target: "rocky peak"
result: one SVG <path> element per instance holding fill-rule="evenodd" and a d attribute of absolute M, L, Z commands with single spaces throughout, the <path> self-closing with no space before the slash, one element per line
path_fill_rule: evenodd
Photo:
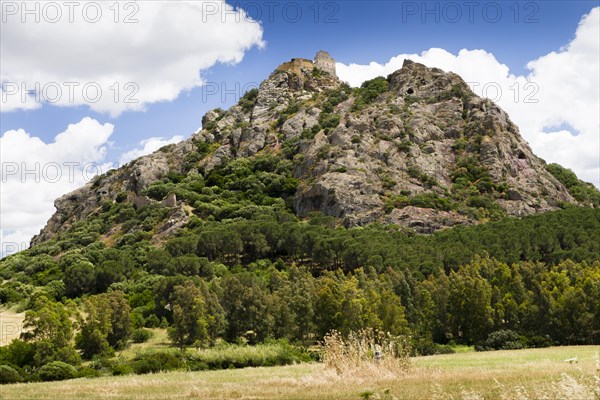
<path fill-rule="evenodd" d="M 32 244 L 47 240 L 76 221 L 98 211 L 103 202 L 114 202 L 123 193 L 128 193 L 128 199 L 144 196 L 149 186 L 171 173 L 199 178 L 239 157 L 252 157 L 258 153 L 272 153 L 293 163 L 293 177 L 300 182 L 292 202 L 295 213 L 302 218 L 315 211 L 340 218 L 347 226 L 362 225 L 376 221 L 395 224 L 426 233 L 457 224 L 478 223 L 506 215 L 519 216 L 556 209 L 564 203 L 577 203 L 566 188 L 548 172 L 544 161 L 536 157 L 506 113 L 491 101 L 477 97 L 458 75 L 407 60 L 401 69 L 385 78 L 381 77 L 364 83 L 360 89 L 353 89 L 335 77 L 335 64 L 328 55 L 320 52 L 314 60 L 295 59 L 281 65 L 257 88 L 244 95 L 236 105 L 225 111 L 218 109 L 207 112 L 202 119 L 203 128 L 184 142 L 166 147 L 97 178 L 86 186 L 58 199 L 55 204 L 57 211 Z M 194 213 L 193 205 L 178 201 L 168 227 L 158 231 L 172 233 Z"/>

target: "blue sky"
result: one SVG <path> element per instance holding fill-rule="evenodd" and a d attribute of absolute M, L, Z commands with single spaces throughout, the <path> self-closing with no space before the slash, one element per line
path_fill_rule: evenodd
<path fill-rule="evenodd" d="M 187 136 L 199 127 L 202 115 L 210 109 L 217 107 L 225 108 L 235 103 L 235 94 L 212 93 L 215 85 L 235 92 L 237 83 L 241 89 L 247 84 L 259 83 L 280 63 L 294 57 L 311 58 L 319 49 L 327 49 L 337 61 L 344 63 L 368 63 L 372 61 L 383 63 L 399 53 L 418 53 L 433 47 L 443 48 L 454 54 L 461 49 L 483 49 L 494 54 L 499 61 L 510 67 L 511 72 L 519 74 L 526 73 L 526 62 L 555 50 L 570 42 L 581 17 L 600 3 L 596 1 L 478 2 L 480 6 L 473 8 L 473 22 L 469 22 L 469 6 L 459 1 L 462 16 L 456 19 L 455 8 L 444 8 L 443 2 L 426 2 L 426 8 L 421 7 L 424 2 L 376 1 L 359 1 L 317 2 L 308 0 L 301 2 L 279 1 L 272 2 L 238 1 L 227 3 L 247 7 L 250 17 L 261 17 L 266 45 L 263 49 L 253 48 L 245 54 L 243 61 L 234 65 L 219 63 L 203 73 L 205 80 L 212 83 L 206 89 L 198 88 L 181 94 L 175 101 L 150 104 L 144 112 L 128 111 L 115 118 L 109 115 L 92 111 L 87 106 L 73 107 L 58 107 L 46 104 L 38 110 L 8 112 L 2 113 L 0 131 L 23 128 L 31 134 L 50 141 L 69 124 L 87 116 L 116 125 L 110 153 L 117 161 L 121 153 L 134 147 L 143 139 L 153 137 Z M 502 17 L 496 17 L 496 9 L 501 9 Z M 303 16 L 297 17 L 296 10 L 301 10 Z"/>
<path fill-rule="evenodd" d="M 600 49 L 600 1 L 235 1 L 226 7 L 218 0 L 199 2 L 158 1 L 120 2 L 120 14 L 114 16 L 105 7 L 102 21 L 93 24 L 76 12 L 74 21 L 47 22 L 48 16 L 41 13 L 41 23 L 22 17 L 21 2 L 2 1 L 0 79 L 5 85 L 25 83 L 28 90 L 36 83 L 60 82 L 98 83 L 104 90 L 100 103 L 89 103 L 78 93 L 74 102 L 66 102 L 64 93 L 57 105 L 20 100 L 18 94 L 2 99 L 0 117 L 0 146 L 3 170 L 0 212 L 0 242 L 17 243 L 22 248 L 53 214 L 53 199 L 89 181 L 88 177 L 48 182 L 48 178 L 6 173 L 5 166 L 31 168 L 33 164 L 96 163 L 105 169 L 151 151 L 163 144 L 186 138 L 200 127 L 202 116 L 211 108 L 232 106 L 245 89 L 258 85 L 281 63 L 295 57 L 312 58 L 317 50 L 327 50 L 337 60 L 338 76 L 356 86 L 365 79 L 394 72 L 406 58 L 459 73 L 467 81 L 482 85 L 493 83 L 504 91 L 495 99 L 509 114 L 537 155 L 575 170 L 579 176 L 600 186 L 600 142 L 598 112 L 600 105 Z M 110 101 L 110 82 L 119 83 L 121 98 L 129 81 L 141 89 L 134 97 L 141 102 L 133 105 Z M 124 24 L 126 14 L 133 9 L 137 23 Z M 535 104 L 526 101 L 529 88 L 533 90 Z M 520 90 L 518 100 L 512 91 L 515 86 Z"/>

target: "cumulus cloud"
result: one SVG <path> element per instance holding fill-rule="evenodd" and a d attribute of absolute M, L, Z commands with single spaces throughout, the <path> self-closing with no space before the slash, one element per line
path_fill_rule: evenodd
<path fill-rule="evenodd" d="M 0 193 L 0 257 L 28 247 L 30 239 L 43 227 L 55 210 L 53 206 L 55 199 L 86 184 L 95 176 L 144 155 L 149 154 L 168 144 L 177 143 L 183 140 L 183 136 L 175 136 L 169 139 L 158 137 L 142 140 L 137 147 L 121 155 L 119 163 L 112 163 L 107 160 L 107 152 L 111 144 L 110 139 L 115 127 L 109 123 L 101 124 L 97 120 L 87 117 L 79 122 L 68 126 L 66 130 L 56 135 L 51 143 L 47 143 L 22 129 L 6 131 L 0 139 L 0 154 L 1 164 L 0 179 L 2 183 L 2 189 Z"/>
<path fill-rule="evenodd" d="M 511 75 L 509 67 L 500 62 L 490 53 L 484 50 L 460 50 L 457 56 L 443 49 L 433 48 L 418 54 L 401 54 L 392 58 L 386 64 L 372 63 L 365 65 L 336 63 L 337 72 L 341 79 L 357 87 L 364 81 L 379 76 L 385 76 L 401 68 L 403 61 L 408 59 L 459 74 L 469 83 L 476 94 L 493 99 L 510 114 L 511 118 L 520 128 L 521 133 L 533 148 L 534 152 L 549 162 L 556 162 L 574 170 L 579 177 L 600 187 L 600 80 L 600 8 L 594 8 L 590 13 L 584 16 L 580 22 L 573 40 L 564 47 L 528 63 L 529 74 L 525 76 Z"/>
<path fill-rule="evenodd" d="M 159 149 L 164 146 L 182 141 L 185 137 L 177 135 L 169 139 L 167 139 L 160 137 L 155 137 L 144 140 L 140 142 L 140 147 L 134 149 L 126 152 L 121 156 L 120 161 L 121 165 L 125 164 L 136 158 L 149 154 Z"/>
<path fill-rule="evenodd" d="M 22 129 L 6 131 L 0 139 L 0 148 L 1 170 L 0 177 L 2 188 L 0 195 L 0 239 L 2 246 L 0 253 L 5 253 L 26 247 L 31 237 L 37 233 L 54 212 L 53 202 L 58 197 L 85 184 L 97 174 L 105 172 L 113 166 L 105 161 L 106 152 L 110 144 L 109 139 L 115 127 L 108 123 L 102 124 L 95 120 L 86 117 L 79 122 L 68 126 L 66 130 L 58 134 L 51 143 L 47 143 Z"/>
<path fill-rule="evenodd" d="M 236 9 L 221 0 L 204 1 L 86 2 L 2 2 L 2 45 L 0 51 L 2 66 L 1 111 L 33 108 L 44 102 L 64 106 L 88 105 L 94 111 L 107 112 L 114 116 L 126 110 L 143 110 L 146 104 L 175 99 L 181 92 L 202 85 L 200 72 L 218 63 L 239 63 L 246 51 L 254 46 L 263 47 L 262 26 L 251 18 L 241 9 Z"/>

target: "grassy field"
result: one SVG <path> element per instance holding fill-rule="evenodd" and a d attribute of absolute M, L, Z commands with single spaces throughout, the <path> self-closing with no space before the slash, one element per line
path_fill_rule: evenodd
<path fill-rule="evenodd" d="M 135 357 L 135 355 L 146 350 L 152 349 L 153 350 L 165 350 L 172 349 L 172 343 L 168 337 L 167 330 L 159 328 L 153 328 L 149 331 L 152 331 L 153 336 L 147 341 L 143 343 L 134 343 L 122 351 L 117 353 L 119 357 L 120 356 L 126 359 L 131 359 Z"/>
<path fill-rule="evenodd" d="M 0 398 L 7 399 L 180 399 L 359 399 L 363 398 L 400 399 L 483 399 L 521 400 L 542 398 L 553 399 L 599 399 L 600 393 L 597 361 L 600 349 L 597 345 L 478 353 L 467 351 L 455 354 L 415 358 L 409 371 L 400 376 L 391 376 L 382 371 L 361 371 L 348 376 L 341 376 L 319 364 L 302 364 L 292 366 L 197 372 L 176 372 L 139 376 L 104 377 L 57 382 L 7 385 L 0 388 Z M 575 357 L 579 362 L 569 363 L 563 360 Z"/>
<path fill-rule="evenodd" d="M 14 338 L 18 338 L 20 336 L 22 329 L 22 323 L 25 317 L 25 313 L 18 313 L 13 309 L 9 309 L 4 307 L 0 307 L 0 346 L 10 343 Z"/>

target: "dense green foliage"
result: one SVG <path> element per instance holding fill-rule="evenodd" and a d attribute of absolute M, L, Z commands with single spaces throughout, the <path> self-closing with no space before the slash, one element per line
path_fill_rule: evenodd
<path fill-rule="evenodd" d="M 387 92 L 389 87 L 389 83 L 387 79 L 383 77 L 376 77 L 376 78 L 363 82 L 360 87 L 357 91 L 356 95 L 356 99 L 353 106 L 353 111 L 359 111 L 369 104 L 373 103 L 381 94 Z"/>
<path fill-rule="evenodd" d="M 275 337 L 311 344 L 333 328 L 345 334 L 368 326 L 400 334 L 411 334 L 420 352 L 440 351 L 432 343 L 484 343 L 492 332 L 510 330 L 519 335 L 522 345 L 598 343 L 600 327 L 600 211 L 595 209 L 571 209 L 518 219 L 507 219 L 478 226 L 454 228 L 428 236 L 419 236 L 382 226 L 349 229 L 337 228 L 336 219 L 315 215 L 306 223 L 283 210 L 265 208 L 247 218 L 195 221 L 158 249 L 146 241 L 118 242 L 113 249 L 93 244 L 77 245 L 83 226 L 76 226 L 76 234 L 66 233 L 58 241 L 47 243 L 45 251 L 65 248 L 52 263 L 37 247 L 1 261 L 3 276 L 13 276 L 1 286 L 6 298 L 29 297 L 25 341 L 18 340 L 0 350 L 0 363 L 17 368 L 38 368 L 54 360 L 78 365 L 79 356 L 72 346 L 77 344 L 83 357 L 108 356 L 126 344 L 134 328 L 168 326 L 175 345 L 205 347 L 222 338 L 230 342 L 241 340 L 254 344 Z M 87 316 L 74 326 L 75 304 L 66 298 L 77 296 L 55 282 L 66 277 L 74 264 L 90 271 L 91 281 L 81 308 Z M 89 296 L 98 290 L 96 266 L 109 262 L 123 276 L 109 285 L 107 293 Z M 39 262 L 53 270 L 54 280 L 46 283 L 47 270 L 34 271 Z M 122 205 L 116 203 L 104 212 L 113 215 Z"/>
<path fill-rule="evenodd" d="M 258 90 L 257 88 L 253 88 L 245 93 L 240 99 L 238 104 L 242 109 L 245 112 L 249 112 L 252 108 L 258 96 Z"/>
<path fill-rule="evenodd" d="M 478 146 L 484 138 L 477 134 L 456 140 L 457 157 L 451 188 L 441 188 L 433 177 L 409 165 L 408 177 L 438 191 L 421 194 L 401 190 L 399 195 L 386 193 L 385 212 L 408 205 L 464 213 L 480 220 L 496 220 L 479 226 L 457 227 L 423 237 L 395 226 L 377 225 L 347 229 L 337 219 L 316 213 L 303 221 L 292 213 L 292 198 L 301 183 L 291 173 L 301 156 L 299 149 L 321 131 L 327 134 L 341 123 L 335 108 L 354 94 L 354 109 L 365 107 L 388 90 L 388 80 L 376 77 L 354 92 L 348 87 L 321 92 L 312 99 L 322 110 L 317 125 L 283 143 L 281 153 L 267 150 L 246 158 L 236 158 L 207 171 L 197 162 L 218 148 L 218 144 L 197 143 L 197 150 L 186 157 L 184 173 L 171 172 L 147 188 L 145 195 L 159 202 L 172 193 L 185 204 L 190 221 L 174 235 L 159 238 L 158 231 L 171 220 L 172 209 L 155 204 L 136 208 L 122 192 L 113 203 L 104 202 L 98 212 L 72 225 L 54 239 L 0 261 L 0 303 L 14 303 L 27 310 L 23 337 L 0 349 L 1 373 L 6 382 L 76 376 L 66 365 L 80 365 L 81 359 L 93 361 L 93 368 L 80 368 L 78 375 L 149 373 L 167 369 L 206 369 L 279 364 L 302 360 L 307 354 L 288 344 L 312 345 L 333 329 L 344 335 L 369 327 L 397 335 L 410 335 L 416 355 L 451 352 L 449 344 L 476 344 L 481 349 L 532 347 L 554 344 L 600 344 L 600 209 L 568 207 L 562 211 L 516 219 L 506 218 L 496 201 L 507 197 L 508 186 L 494 181 L 479 161 L 464 149 Z M 140 354 L 130 362 L 113 357 L 132 342 L 146 342 L 155 327 L 166 328 L 171 342 L 182 351 Z M 578 181 L 571 172 L 551 164 L 547 167 L 581 203 L 598 205 L 598 192 Z M 291 103 L 279 113 L 278 126 L 302 109 L 298 103 Z M 239 103 L 248 112 L 255 103 L 258 91 L 249 91 Z M 268 356 L 251 353 L 272 340 L 281 340 Z M 333 146 L 325 143 L 316 154 L 323 159 L 332 158 Z M 380 178 L 388 191 L 398 184 L 382 171 Z M 193 346 L 202 356 L 185 354 Z M 249 344 L 233 348 L 223 342 Z"/>
<path fill-rule="evenodd" d="M 128 199 L 128 193 L 120 193 L 113 202 L 104 202 L 96 213 L 74 223 L 53 239 L 0 261 L 0 304 L 17 304 L 26 311 L 23 336 L 0 349 L 0 384 L 28 380 L 55 380 L 102 374 L 150 373 L 176 369 L 196 370 L 286 364 L 310 358 L 302 346 L 313 345 L 333 330 L 345 335 L 367 328 L 411 337 L 414 354 L 448 353 L 452 344 L 476 344 L 480 350 L 544 346 L 554 344 L 600 344 L 600 209 L 568 207 L 561 211 L 515 219 L 506 217 L 497 200 L 508 198 L 508 185 L 494 181 L 476 156 L 485 136 L 468 130 L 453 146 L 457 158 L 450 188 L 443 187 L 431 176 L 409 162 L 407 170 L 409 179 L 435 191 L 418 194 L 403 189 L 399 194 L 387 192 L 398 185 L 383 169 L 378 174 L 384 189 L 385 212 L 408 206 L 459 212 L 489 224 L 457 227 L 424 237 L 395 226 L 374 225 L 345 229 L 340 220 L 317 213 L 300 220 L 292 211 L 293 194 L 310 183 L 293 178 L 302 156 L 301 149 L 321 131 L 329 138 L 340 122 L 339 105 L 353 96 L 353 111 L 361 110 L 389 91 L 388 80 L 379 76 L 354 91 L 347 85 L 317 93 L 308 101 L 321 109 L 317 124 L 281 144 L 281 150 L 266 149 L 251 157 L 233 159 L 211 169 L 201 162 L 220 145 L 201 142 L 185 157 L 183 171 L 169 172 L 142 193 L 158 202 L 137 208 Z M 578 180 L 572 172 L 552 163 L 546 167 L 580 203 L 599 207 L 600 192 Z M 148 341 L 155 327 L 165 328 L 174 348 L 140 354 L 128 361 L 114 355 L 131 344 Z M 173 209 L 157 203 L 172 194 L 185 205 L 176 211 L 189 215 L 186 225 L 171 235 L 159 235 L 172 221 Z M 278 129 L 305 106 L 292 101 L 278 115 L 271 128 Z M 239 107 L 248 114 L 255 105 L 259 91 L 253 89 L 240 98 Z M 316 151 L 317 159 L 335 158 L 336 148 L 328 141 Z M 408 154 L 413 143 L 408 128 L 396 146 Z M 218 116 L 203 128 L 213 132 L 226 112 L 217 109 Z M 470 95 L 455 87 L 443 96 L 465 98 Z M 354 135 L 351 143 L 361 144 L 361 135 Z M 91 367 L 73 368 L 90 359 Z M 331 171 L 346 172 L 346 165 Z"/>
<path fill-rule="evenodd" d="M 546 166 L 546 169 L 565 186 L 571 195 L 578 201 L 590 206 L 600 207 L 600 192 L 592 185 L 594 184 L 584 182 L 578 179 L 574 172 L 561 166 L 558 164 L 553 163 Z"/>
<path fill-rule="evenodd" d="M 81 349 L 83 358 L 89 359 L 97 355 L 110 355 L 114 349 L 121 349 L 125 347 L 131 336 L 131 321 L 130 306 L 122 291 L 114 291 L 87 298 L 83 306 L 86 317 L 80 321 L 81 330 L 75 339 L 77 348 Z"/>
<path fill-rule="evenodd" d="M 476 346 L 476 350 L 480 351 L 495 350 L 505 350 L 522 349 L 525 345 L 518 334 L 511 330 L 505 329 L 490 333 L 487 339 Z"/>
<path fill-rule="evenodd" d="M 152 338 L 153 337 L 153 333 L 151 330 L 143 328 L 136 328 L 132 333 L 132 341 L 135 343 L 142 343 L 146 342 Z"/>
<path fill-rule="evenodd" d="M 0 384 L 17 383 L 23 381 L 23 379 L 17 370 L 7 365 L 0 365 Z"/>
<path fill-rule="evenodd" d="M 77 370 L 71 365 L 59 361 L 55 361 L 47 364 L 40 368 L 38 373 L 42 381 L 54 381 L 70 379 L 77 377 Z"/>

